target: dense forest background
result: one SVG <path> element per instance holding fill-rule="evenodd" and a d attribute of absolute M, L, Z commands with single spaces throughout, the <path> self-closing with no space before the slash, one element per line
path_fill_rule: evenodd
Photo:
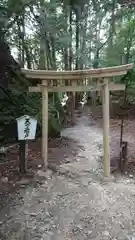
<path fill-rule="evenodd" d="M 41 118 L 41 96 L 37 93 L 28 93 L 28 85 L 30 85 L 21 72 L 20 68 L 41 69 L 69 70 L 78 69 L 105 67 L 135 62 L 135 5 L 134 1 L 110 0 L 43 0 L 0 0 L 0 120 L 1 132 L 5 126 L 17 117 L 26 113 L 38 117 L 40 124 Z M 59 132 L 64 118 L 64 111 L 60 103 L 62 95 L 55 93 L 49 96 L 49 131 L 50 135 Z M 134 101 L 135 87 L 134 69 L 131 75 L 126 80 L 126 84 L 132 88 L 130 101 Z M 124 81 L 120 79 L 114 79 L 114 81 Z"/>

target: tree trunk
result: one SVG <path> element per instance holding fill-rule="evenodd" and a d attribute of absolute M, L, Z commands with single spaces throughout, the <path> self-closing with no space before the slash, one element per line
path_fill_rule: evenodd
<path fill-rule="evenodd" d="M 68 50 L 68 44 L 64 44 L 63 53 L 64 67 L 65 70 L 69 70 L 69 65 L 68 56 L 68 52 L 69 48 Z M 66 34 L 68 31 L 68 10 L 66 5 L 63 5 L 63 12 L 65 23 L 65 30 L 64 28 Z M 65 83 L 66 81 L 66 85 L 68 85 L 68 81 L 66 79 Z"/>
<path fill-rule="evenodd" d="M 48 64 L 48 57 L 49 57 L 47 53 L 48 51 L 47 52 L 46 48 L 49 47 L 44 44 L 48 41 L 44 38 L 46 37 L 45 28 L 45 11 L 44 0 L 40 0 L 40 49 L 39 64 L 39 69 L 46 69 L 46 68 Z M 45 62 L 45 57 L 47 57 L 47 59 Z"/>
<path fill-rule="evenodd" d="M 96 27 L 96 31 L 95 29 L 96 34 L 95 49 L 96 49 L 94 57 L 93 68 L 98 68 L 99 66 L 99 48 L 100 34 L 99 36 L 100 30 L 98 28 L 99 21 L 98 16 L 99 12 L 97 10 L 95 13 Z M 94 90 L 91 94 L 92 100 L 92 106 L 94 106 L 95 108 L 96 104 L 97 92 L 95 91 Z"/>
<path fill-rule="evenodd" d="M 71 72 L 72 68 L 72 8 L 70 5 L 69 16 L 69 30 L 70 36 L 69 51 L 69 69 Z M 74 113 L 75 103 L 75 93 L 73 92 L 69 92 L 68 96 L 70 99 L 69 103 L 70 105 L 71 121 L 71 124 L 74 125 L 75 123 L 75 117 Z M 72 85 L 72 81 L 70 81 L 70 85 Z"/>
<path fill-rule="evenodd" d="M 111 15 L 110 30 L 110 34 L 109 32 L 110 37 L 108 45 L 109 45 L 109 49 L 111 49 L 113 46 L 113 38 L 114 34 L 113 34 L 115 31 L 115 14 L 116 4 L 116 0 L 112 0 L 112 7 L 111 11 L 112 11 Z"/>
<path fill-rule="evenodd" d="M 79 69 L 79 11 L 77 8 L 76 13 L 76 61 L 75 68 L 76 70 Z"/>
<path fill-rule="evenodd" d="M 80 64 L 80 69 L 84 69 L 82 68 L 86 67 L 85 61 L 86 53 L 85 51 L 86 47 L 86 38 L 87 34 L 88 22 L 88 18 L 89 10 L 88 12 L 89 8 L 87 7 L 85 7 L 84 12 L 83 20 L 81 22 L 81 28 L 82 30 L 81 35 L 81 39 L 83 39 L 79 42 L 81 42 L 80 46 L 81 44 L 80 49 L 81 49 L 80 52 L 81 52 L 80 61 L 78 62 L 80 62 L 79 66 Z"/>
<path fill-rule="evenodd" d="M 80 17 L 80 12 L 79 8 L 76 8 L 76 58 L 75 69 L 78 70 L 79 68 L 79 42 L 80 38 L 79 40 L 80 29 L 79 25 Z M 79 102 L 81 99 L 81 93 L 77 92 L 75 96 L 75 107 L 77 107 Z M 78 82 L 79 84 L 79 81 Z"/>

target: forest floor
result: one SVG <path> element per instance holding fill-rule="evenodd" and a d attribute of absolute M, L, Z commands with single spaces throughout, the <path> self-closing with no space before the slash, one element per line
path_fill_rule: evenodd
<path fill-rule="evenodd" d="M 115 240 L 135 240 L 135 175 L 133 169 L 133 163 L 128 165 L 127 173 L 122 176 L 118 174 L 107 179 L 103 178 L 102 137 L 102 119 L 93 119 L 89 107 L 84 107 L 84 110 L 76 113 L 77 124 L 71 128 L 67 128 L 62 131 L 62 137 L 60 141 L 57 140 L 56 148 L 50 142 L 49 155 L 49 161 L 54 168 L 57 161 L 57 166 L 54 171 L 48 170 L 46 174 L 42 170 L 42 162 L 40 162 L 40 150 L 36 148 L 39 143 L 34 143 L 30 148 L 30 157 L 33 159 L 31 164 L 29 160 L 29 165 L 35 164 L 35 176 L 38 176 L 35 181 L 26 179 L 15 180 L 9 170 L 5 170 L 5 164 L 1 165 L 2 172 L 0 189 L 1 193 L 0 199 L 1 203 L 0 208 L 0 240 L 65 240 L 83 240 L 87 239 L 100 240 L 106 240 L 110 239 Z M 125 120 L 124 138 L 128 143 L 128 150 L 129 148 L 128 158 L 130 162 L 134 160 L 134 156 L 135 146 L 134 142 L 135 130 L 135 122 L 132 120 Z M 116 119 L 111 119 L 111 142 L 112 154 L 117 155 L 119 151 L 120 121 Z M 18 170 L 12 158 L 12 173 Z M 10 188 L 13 184 L 13 189 Z"/>

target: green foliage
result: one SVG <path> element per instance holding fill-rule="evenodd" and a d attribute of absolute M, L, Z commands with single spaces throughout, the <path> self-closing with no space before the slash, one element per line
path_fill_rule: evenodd
<path fill-rule="evenodd" d="M 101 67 L 110 66 L 135 62 L 135 24 L 134 9 L 124 8 L 119 7 L 116 0 L 88 0 L 83 1 L 79 0 L 27 0 L 5 0 L 0 1 L 0 33 L 3 33 L 16 59 L 22 67 L 41 69 L 67 69 L 97 67 Z M 26 113 L 38 118 L 39 126 L 41 126 L 41 95 L 36 93 L 28 94 L 27 91 L 29 83 L 19 71 L 12 66 L 8 69 L 14 82 L 14 86 L 10 94 L 12 101 L 7 100 L 0 106 L 2 113 L 0 118 L 7 122 L 17 117 Z M 49 94 L 49 134 L 60 132 L 64 116 L 63 110 L 60 103 L 61 98 L 60 94 Z M 134 69 L 124 80 L 119 77 L 114 79 L 114 81 L 126 83 L 130 88 L 134 89 L 135 84 Z"/>
<path fill-rule="evenodd" d="M 15 47 L 16 50 L 19 57 L 20 64 L 27 61 L 27 66 L 31 65 L 30 63 L 36 64 L 36 68 L 41 66 L 38 66 L 39 59 L 40 39 L 41 35 L 40 30 L 40 25 L 38 15 L 38 9 L 37 12 L 37 17 L 33 11 L 33 7 L 38 8 L 38 2 L 29 0 L 25 1 L 21 0 L 17 1 L 13 0 L 6 0 L 8 1 L 3 1 L 0 10 L 0 30 L 2 30 L 7 41 L 10 43 L 11 47 Z M 2 93 L 3 95 L 3 99 L 1 99 L 0 110 L 0 128 L 4 129 L 6 125 L 10 123 L 18 117 L 25 114 L 28 114 L 32 116 L 37 116 L 39 125 L 39 130 L 41 130 L 41 94 L 28 93 L 28 89 L 29 83 L 21 73 L 19 68 L 15 68 L 11 63 L 8 67 L 8 72 L 11 77 L 12 81 L 12 89 L 8 91 L 8 96 Z M 53 94 L 49 99 L 49 135 L 57 135 L 60 131 L 62 126 L 63 118 L 63 112 L 62 107 L 60 103 L 60 99 L 58 94 Z M 57 16 L 55 12 L 56 7 L 58 7 L 58 2 L 53 0 L 53 4 L 51 3 L 44 2 L 45 6 L 47 9 L 49 16 L 47 24 L 47 28 L 52 35 L 56 42 L 57 38 L 56 35 L 59 31 L 59 27 L 62 23 Z M 26 35 L 24 31 L 27 26 L 27 22 L 30 22 L 31 25 L 38 25 L 38 29 L 37 29 L 30 35 Z M 30 20 L 29 16 L 30 10 L 32 13 L 32 17 Z M 23 22 L 24 18 L 26 21 Z M 49 60 L 52 61 L 52 59 Z"/>

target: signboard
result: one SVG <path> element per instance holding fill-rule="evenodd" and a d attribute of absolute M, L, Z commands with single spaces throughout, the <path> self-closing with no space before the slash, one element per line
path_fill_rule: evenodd
<path fill-rule="evenodd" d="M 17 121 L 18 138 L 18 140 L 31 140 L 35 139 L 36 131 L 37 124 L 37 120 L 36 119 L 31 117 L 27 115 L 23 115 L 25 116 L 21 116 L 21 117 L 16 119 Z"/>

